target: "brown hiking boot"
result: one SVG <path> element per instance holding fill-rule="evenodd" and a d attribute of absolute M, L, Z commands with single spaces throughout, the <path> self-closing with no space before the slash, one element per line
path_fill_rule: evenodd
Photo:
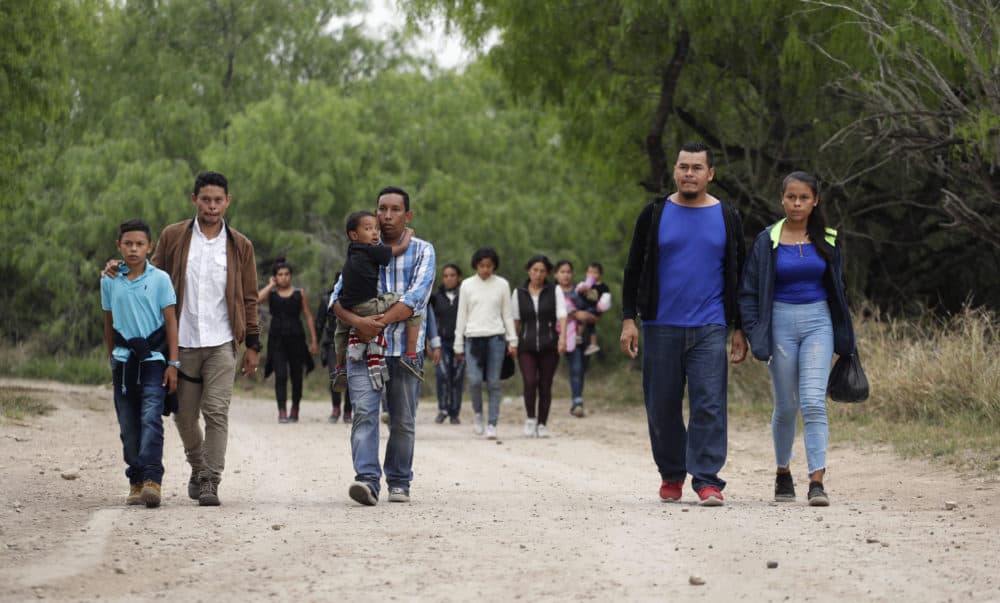
<path fill-rule="evenodd" d="M 142 484 L 141 491 L 141 501 L 149 508 L 154 508 L 159 506 L 161 501 L 161 485 L 151 480 L 147 480 Z"/>
<path fill-rule="evenodd" d="M 143 485 L 139 483 L 130 483 L 130 491 L 125 503 L 128 505 L 138 505 L 143 503 L 141 496 Z"/>

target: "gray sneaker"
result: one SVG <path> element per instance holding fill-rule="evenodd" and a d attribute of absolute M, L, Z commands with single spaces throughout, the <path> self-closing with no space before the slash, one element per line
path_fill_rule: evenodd
<path fill-rule="evenodd" d="M 378 498 L 374 490 L 369 484 L 359 481 L 355 481 L 350 485 L 348 494 L 351 499 L 363 505 L 369 506 L 373 506 L 377 504 Z"/>
<path fill-rule="evenodd" d="M 218 484 L 210 479 L 205 478 L 200 481 L 200 491 L 198 499 L 199 503 L 199 506 L 219 506 L 221 503 L 217 493 Z"/>
<path fill-rule="evenodd" d="M 409 490 L 407 488 L 399 486 L 394 486 L 389 488 L 389 496 L 388 498 L 389 502 L 410 502 Z"/>

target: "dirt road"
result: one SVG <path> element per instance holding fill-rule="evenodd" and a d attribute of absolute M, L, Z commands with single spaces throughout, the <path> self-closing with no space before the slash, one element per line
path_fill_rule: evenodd
<path fill-rule="evenodd" d="M 434 405 L 427 399 L 419 407 L 413 502 L 361 507 L 346 497 L 352 474 L 347 426 L 326 423 L 327 404 L 305 403 L 300 424 L 278 425 L 271 401 L 238 399 L 232 404 L 228 467 L 220 488 L 221 508 L 202 508 L 186 497 L 187 466 L 172 421 L 166 425 L 164 503 L 158 510 L 123 506 L 127 488 L 109 389 L 6 380 L 2 385 L 29 387 L 59 407 L 53 414 L 20 422 L 0 422 L 0 601 L 324 601 L 561 601 L 565 600 L 624 601 L 1000 601 L 1000 481 L 995 477 L 965 476 L 921 462 L 902 461 L 885 450 L 863 450 L 838 444 L 831 449 L 828 486 L 833 506 L 813 509 L 804 503 L 804 454 L 799 441 L 793 462 L 800 498 L 794 505 L 771 503 L 772 476 L 769 432 L 765 425 L 731 426 L 726 507 L 698 508 L 688 487 L 682 504 L 661 504 L 641 410 L 596 412 L 581 420 L 568 416 L 565 401 L 557 403 L 549 426 L 557 435 L 545 441 L 520 437 L 522 410 L 516 402 L 503 406 L 499 442 L 473 437 L 467 407 L 460 426 L 433 424 Z"/>

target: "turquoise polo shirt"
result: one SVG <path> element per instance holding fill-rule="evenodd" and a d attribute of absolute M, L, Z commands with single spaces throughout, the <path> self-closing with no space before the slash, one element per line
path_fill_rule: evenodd
<path fill-rule="evenodd" d="M 146 338 L 164 324 L 163 311 L 167 306 L 176 305 L 176 296 L 169 275 L 165 272 L 156 268 L 147 260 L 144 273 L 133 281 L 127 279 L 128 267 L 121 263 L 117 278 L 102 277 L 101 282 L 102 310 L 112 312 L 113 327 L 126 339 L 139 337 Z M 115 360 L 126 362 L 131 352 L 127 347 L 116 346 L 112 354 Z M 166 361 L 160 352 L 154 350 L 148 361 Z"/>

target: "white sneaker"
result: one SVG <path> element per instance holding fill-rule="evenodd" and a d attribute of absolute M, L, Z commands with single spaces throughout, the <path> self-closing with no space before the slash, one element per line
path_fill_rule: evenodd
<path fill-rule="evenodd" d="M 497 429 L 495 425 L 488 425 L 486 429 L 486 438 L 493 440 L 497 439 Z"/>
<path fill-rule="evenodd" d="M 537 437 L 540 438 L 548 438 L 550 435 L 547 429 L 545 424 L 538 424 L 536 429 Z"/>
<path fill-rule="evenodd" d="M 589 356 L 594 354 L 600 351 L 600 347 L 596 344 L 591 343 L 587 346 L 584 351 L 584 356 Z"/>
<path fill-rule="evenodd" d="M 536 433 L 537 419 L 533 418 L 527 418 L 525 422 L 524 429 L 524 435 L 527 437 L 535 437 Z"/>
<path fill-rule="evenodd" d="M 484 431 L 484 424 L 483 417 L 482 413 L 474 413 L 474 421 L 473 425 L 475 435 L 483 435 Z"/>

